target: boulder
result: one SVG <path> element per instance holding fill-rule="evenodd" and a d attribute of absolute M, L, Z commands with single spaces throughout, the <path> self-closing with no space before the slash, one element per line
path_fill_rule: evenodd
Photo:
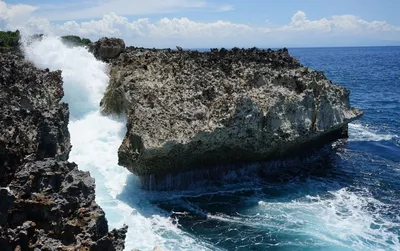
<path fill-rule="evenodd" d="M 127 118 L 127 132 L 118 152 L 119 164 L 127 168 L 135 174 L 143 178 L 163 176 L 200 169 L 207 169 L 219 165 L 279 159 L 302 153 L 316 146 L 347 136 L 347 124 L 361 116 L 363 112 L 350 106 L 349 90 L 331 83 L 322 72 L 316 71 L 303 66 L 294 58 L 290 56 L 287 49 L 278 50 L 242 49 L 236 48 L 232 50 L 214 49 L 209 52 L 163 50 L 151 50 L 140 48 L 128 48 L 122 56 L 112 61 L 110 87 L 125 91 L 123 98 L 127 99 L 125 111 Z"/>
<path fill-rule="evenodd" d="M 111 38 L 103 37 L 97 41 L 89 44 L 89 49 L 95 56 L 97 58 L 104 61 L 118 57 L 125 49 L 125 44 L 123 40 L 118 38 Z"/>

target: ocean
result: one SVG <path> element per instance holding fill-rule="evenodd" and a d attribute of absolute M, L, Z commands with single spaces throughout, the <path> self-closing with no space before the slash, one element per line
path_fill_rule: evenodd
<path fill-rule="evenodd" d="M 351 105 L 365 111 L 363 118 L 349 125 L 349 139 L 337 141 L 325 147 L 300 163 L 288 162 L 281 168 L 267 175 L 263 172 L 245 172 L 243 176 L 228 174 L 218 182 L 194 184 L 190 190 L 160 192 L 141 189 L 137 178 L 117 164 L 117 151 L 125 132 L 125 119 L 104 117 L 99 113 L 98 104 L 108 83 L 107 66 L 97 60 L 83 48 L 68 48 L 56 38 L 49 37 L 25 46 L 26 57 L 40 67 L 63 71 L 65 95 L 63 101 L 69 103 L 71 117 L 69 127 L 73 147 L 69 161 L 75 161 L 82 170 L 89 171 L 96 180 L 96 200 L 105 211 L 110 227 L 121 227 L 123 223 L 129 226 L 126 249 L 152 250 L 156 246 L 168 250 L 400 250 L 400 137 L 400 47 L 320 48 L 289 49 L 290 54 L 299 59 L 302 64 L 314 69 L 324 71 L 329 79 L 351 90 Z M 252 170 L 259 167 L 249 164 L 241 169 Z M 171 218 L 172 212 L 189 212 L 188 216 L 177 214 Z"/>

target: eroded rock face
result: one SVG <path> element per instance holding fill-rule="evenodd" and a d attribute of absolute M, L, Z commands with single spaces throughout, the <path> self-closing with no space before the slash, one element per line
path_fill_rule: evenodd
<path fill-rule="evenodd" d="M 1 69 L 0 70 L 0 104 L 1 108 L 0 115 L 0 186 L 8 184 L 11 180 L 16 168 L 23 163 L 25 158 L 36 159 L 43 159 L 49 157 L 53 157 L 60 160 L 67 160 L 71 147 L 68 129 L 69 115 L 67 104 L 58 104 L 63 95 L 61 72 L 50 72 L 47 70 L 40 70 L 35 68 L 30 64 L 24 61 L 22 57 L 10 54 L 0 54 Z"/>
<path fill-rule="evenodd" d="M 347 123 L 361 116 L 362 112 L 350 106 L 348 90 L 332 83 L 322 73 L 303 66 L 284 49 L 278 51 L 253 49 L 244 50 L 235 48 L 231 51 L 214 49 L 207 53 L 191 51 L 151 50 L 135 48 L 129 48 L 116 60 L 112 61 L 111 80 L 110 84 L 117 88 L 123 89 L 130 105 L 127 111 L 127 133 L 119 150 L 119 164 L 124 166 L 139 176 L 186 171 L 209 166 L 237 162 L 246 162 L 267 160 L 286 156 L 303 149 L 310 142 L 320 142 L 346 136 Z"/>
<path fill-rule="evenodd" d="M 90 50 L 95 56 L 97 58 L 104 61 L 118 57 L 124 50 L 125 48 L 125 44 L 123 40 L 118 38 L 111 38 L 103 37 L 96 42 L 89 44 L 89 48 Z"/>
<path fill-rule="evenodd" d="M 69 112 L 68 105 L 60 102 L 63 95 L 61 71 L 52 72 L 37 69 L 31 64 L 25 61 L 23 57 L 10 54 L 0 54 L 0 212 L 0 249 L 5 251 L 12 250 L 123 250 L 127 227 L 108 233 L 108 227 L 104 212 L 95 202 L 95 186 L 94 181 L 89 174 L 78 170 L 76 164 L 67 161 L 71 147 L 68 129 Z"/>

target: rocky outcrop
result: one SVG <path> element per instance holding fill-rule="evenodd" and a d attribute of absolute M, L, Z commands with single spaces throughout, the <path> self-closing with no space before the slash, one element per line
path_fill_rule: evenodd
<path fill-rule="evenodd" d="M 129 48 L 112 62 L 110 88 L 123 90 L 129 105 L 126 110 L 127 118 L 127 132 L 119 151 L 119 163 L 141 177 L 174 173 L 209 167 L 215 165 L 270 160 L 295 155 L 310 148 L 347 135 L 347 123 L 362 116 L 362 111 L 350 107 L 349 90 L 332 83 L 322 73 L 303 66 L 284 49 L 278 51 L 253 49 L 213 49 L 209 52 L 160 50 Z"/>
<path fill-rule="evenodd" d="M 0 74 L 0 104 L 2 108 L 0 114 L 0 126 L 1 130 L 0 139 L 0 186 L 4 186 L 12 181 L 12 176 L 16 170 L 24 161 L 28 156 L 32 159 L 42 159 L 51 157 L 61 160 L 67 160 L 71 146 L 68 129 L 69 115 L 67 104 L 58 104 L 63 96 L 61 71 L 53 72 L 46 70 L 38 70 L 18 56 L 10 54 L 0 54 L 1 65 Z"/>
<path fill-rule="evenodd" d="M 89 174 L 78 170 L 76 164 L 67 162 L 71 147 L 68 129 L 69 112 L 67 104 L 59 102 L 63 96 L 62 79 L 60 71 L 39 70 L 19 56 L 10 54 L 0 54 L 0 129 L 0 246 L 3 251 L 14 250 L 123 250 L 126 231 L 126 227 L 108 232 L 108 227 L 104 212 L 95 202 L 95 186 L 94 181 Z"/>
<path fill-rule="evenodd" d="M 105 61 L 118 57 L 124 50 L 125 48 L 125 44 L 123 40 L 118 38 L 110 38 L 104 37 L 99 40 L 93 43 L 89 43 L 89 50 L 93 53 L 96 58 Z"/>

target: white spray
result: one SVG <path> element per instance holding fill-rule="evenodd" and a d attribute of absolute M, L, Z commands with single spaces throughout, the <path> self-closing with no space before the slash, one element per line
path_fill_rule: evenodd
<path fill-rule="evenodd" d="M 370 128 L 367 126 L 360 124 L 350 123 L 349 126 L 349 141 L 392 141 L 396 142 L 396 139 L 398 139 L 397 135 L 378 133 L 374 130 Z"/>

